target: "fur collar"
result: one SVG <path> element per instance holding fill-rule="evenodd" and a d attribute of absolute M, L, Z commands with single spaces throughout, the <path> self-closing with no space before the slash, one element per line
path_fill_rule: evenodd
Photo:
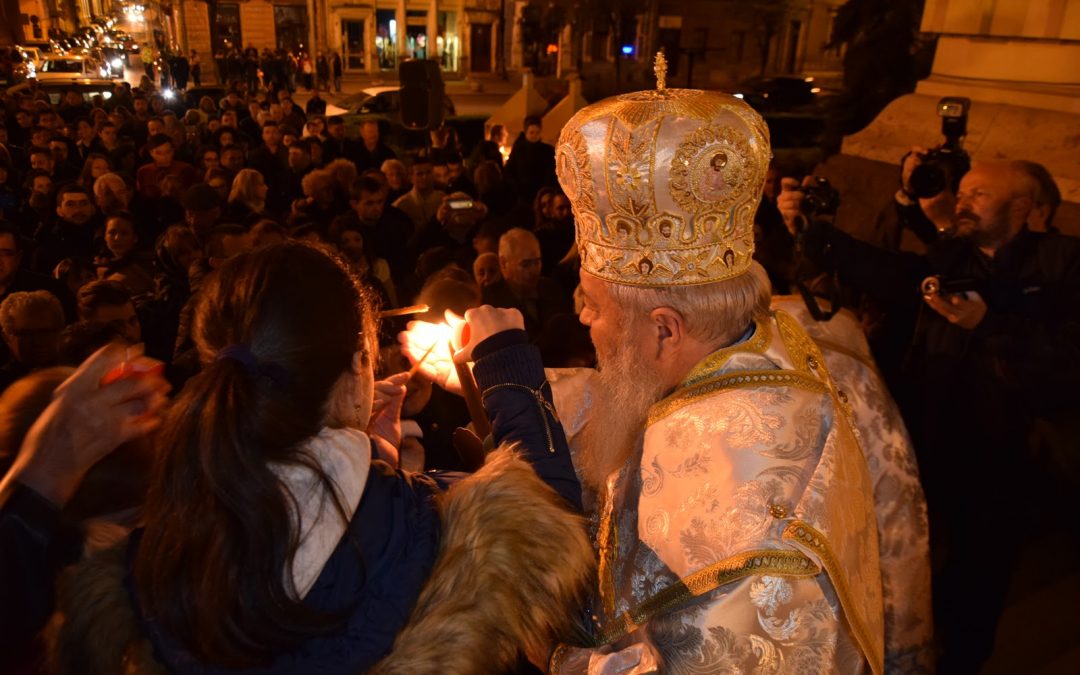
<path fill-rule="evenodd" d="M 545 664 L 550 649 L 569 629 L 593 573 L 594 559 L 582 517 L 570 513 L 562 499 L 537 477 L 531 466 L 504 447 L 490 454 L 485 467 L 451 487 L 438 501 L 443 530 L 438 560 L 419 597 L 409 621 L 396 638 L 392 652 L 370 671 L 382 675 L 435 673 L 484 674 L 503 671 L 513 663 L 521 647 L 534 663 Z M 54 671 L 93 674 L 163 673 L 133 611 L 123 581 L 126 569 L 123 544 L 87 559 L 71 570 L 61 582 L 57 612 L 49 632 L 49 650 Z"/>

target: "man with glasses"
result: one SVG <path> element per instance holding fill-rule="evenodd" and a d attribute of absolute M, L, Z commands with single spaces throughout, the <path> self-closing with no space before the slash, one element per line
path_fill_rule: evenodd
<path fill-rule="evenodd" d="M 1038 200 L 1038 185 L 1023 162 L 978 162 L 960 179 L 954 214 L 954 234 L 931 243 L 925 255 L 886 251 L 860 241 L 824 223 L 811 223 L 802 235 L 807 254 L 825 269 L 837 270 L 841 281 L 867 294 L 892 317 L 910 317 L 912 338 L 902 378 L 894 389 L 912 435 L 929 508 L 932 546 L 942 547 L 934 557 L 945 561 L 934 580 L 935 625 L 942 651 L 938 672 L 974 672 L 992 651 L 996 621 L 1001 612 L 1021 536 L 1024 506 L 1045 490 L 1026 449 L 1034 420 L 1080 414 L 1076 393 L 1080 378 L 1080 239 L 1029 229 L 1028 223 Z M 791 230 L 798 219 L 802 193 L 788 188 L 778 197 L 778 207 Z"/>

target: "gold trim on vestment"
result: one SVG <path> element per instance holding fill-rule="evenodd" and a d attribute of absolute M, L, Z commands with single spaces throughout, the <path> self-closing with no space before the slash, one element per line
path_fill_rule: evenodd
<path fill-rule="evenodd" d="M 881 378 L 881 374 L 876 364 L 870 356 L 862 354 L 828 339 L 814 337 L 814 341 L 824 350 L 832 351 L 849 357 L 861 363 L 871 370 Z"/>
<path fill-rule="evenodd" d="M 799 371 L 819 379 L 832 397 L 837 409 L 840 414 L 838 419 L 850 429 L 853 435 L 857 438 L 850 401 L 846 393 L 839 390 L 829 373 L 824 355 L 818 343 L 812 339 L 799 322 L 790 315 L 781 310 L 775 310 L 774 314 L 782 342 L 795 368 Z"/>
<path fill-rule="evenodd" d="M 809 336 L 798 321 L 782 310 L 776 310 L 774 314 L 781 340 L 795 369 L 801 372 L 812 374 L 816 377 L 822 377 L 822 369 L 824 365 L 824 358 L 818 346 Z"/>
<path fill-rule="evenodd" d="M 611 502 L 609 490 L 605 489 L 600 495 L 600 520 L 597 533 L 599 553 L 598 560 L 598 578 L 600 595 L 605 611 L 609 616 L 615 613 L 615 588 L 613 571 L 618 547 L 618 534 L 613 514 L 614 506 Z"/>
<path fill-rule="evenodd" d="M 824 535 L 804 521 L 796 520 L 789 523 L 782 534 L 782 540 L 797 543 L 810 549 L 822 562 L 837 595 L 853 634 L 875 675 L 879 675 L 884 671 L 882 638 L 874 641 L 862 619 L 861 609 L 855 602 L 853 594 L 841 565 Z"/>
<path fill-rule="evenodd" d="M 753 575 L 763 575 L 793 577 L 814 577 L 822 570 L 811 558 L 798 550 L 769 549 L 746 552 L 734 555 L 683 578 L 627 611 L 620 614 L 610 623 L 601 627 L 596 646 L 610 644 L 630 634 L 656 616 L 666 614 L 679 609 L 693 599 L 707 594 L 725 585 Z"/>
<path fill-rule="evenodd" d="M 693 387 L 676 391 L 649 409 L 647 424 L 650 426 L 679 409 L 726 389 L 772 387 L 790 386 L 816 393 L 830 393 L 826 384 L 810 375 L 792 370 L 750 370 L 748 371 L 737 371 L 706 380 Z"/>
<path fill-rule="evenodd" d="M 730 358 L 736 354 L 743 353 L 764 354 L 769 348 L 771 341 L 771 329 L 764 319 L 759 318 L 754 320 L 754 332 L 749 340 L 722 348 L 713 352 L 695 366 L 679 385 L 679 389 L 686 389 L 710 378 L 725 365 Z"/>

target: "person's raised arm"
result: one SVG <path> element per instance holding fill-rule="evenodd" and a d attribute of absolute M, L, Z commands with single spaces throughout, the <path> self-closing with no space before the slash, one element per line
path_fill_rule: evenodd
<path fill-rule="evenodd" d="M 492 434 L 496 444 L 517 443 L 523 456 L 531 463 L 539 476 L 562 496 L 578 512 L 582 507 L 580 485 L 571 461 L 568 443 L 557 415 L 538 349 L 529 343 L 521 313 L 515 309 L 502 309 L 486 306 L 468 310 L 465 315 L 467 329 L 464 333 L 463 346 L 454 356 L 459 361 L 473 361 L 475 365 L 473 372 L 483 399 L 485 409 L 492 423 Z"/>
<path fill-rule="evenodd" d="M 0 483 L 0 670 L 4 662 L 2 655 L 16 653 L 46 621 L 52 609 L 53 586 L 60 562 L 55 554 L 56 544 L 62 537 L 60 510 L 71 498 L 86 472 L 100 459 L 125 442 L 150 431 L 158 425 L 157 412 L 164 403 L 168 385 L 149 359 L 130 360 L 126 349 L 110 345 L 97 352 L 57 389 L 53 400 L 29 431 L 14 465 Z"/>
<path fill-rule="evenodd" d="M 58 508 L 62 508 L 72 496 L 87 471 L 99 460 L 121 444 L 152 431 L 160 422 L 156 413 L 164 405 L 169 387 L 157 363 L 119 345 L 109 345 L 96 352 L 71 377 L 58 387 L 50 404 L 30 429 L 15 463 L 0 484 L 0 501 L 17 482 L 30 488 Z"/>
<path fill-rule="evenodd" d="M 907 253 L 887 251 L 860 241 L 822 220 L 807 220 L 800 210 L 804 195 L 795 179 L 783 178 L 782 191 L 777 199 L 777 206 L 789 231 L 802 238 L 802 244 L 805 254 L 822 268 L 837 271 L 841 280 L 885 305 L 899 303 L 915 307 L 919 301 L 919 284 L 930 272 L 930 267 L 924 256 Z"/>

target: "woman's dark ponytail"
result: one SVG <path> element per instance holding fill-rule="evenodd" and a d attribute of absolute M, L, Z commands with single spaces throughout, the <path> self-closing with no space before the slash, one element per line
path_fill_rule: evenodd
<path fill-rule="evenodd" d="M 208 281 L 197 306 L 194 332 L 205 369 L 186 384 L 166 417 L 159 438 L 160 453 L 147 504 L 147 523 L 137 554 L 135 574 L 139 598 L 150 617 L 200 660 L 225 667 L 249 667 L 268 664 L 275 654 L 338 625 L 340 617 L 314 613 L 299 601 L 292 587 L 291 561 L 300 543 L 292 514 L 299 510 L 272 466 L 305 465 L 335 494 L 330 479 L 299 446 L 323 427 L 329 397 L 342 375 L 350 372 L 354 353 L 363 347 L 361 335 L 365 320 L 365 301 L 355 281 L 337 262 L 318 250 L 299 244 L 281 244 L 228 260 Z"/>

